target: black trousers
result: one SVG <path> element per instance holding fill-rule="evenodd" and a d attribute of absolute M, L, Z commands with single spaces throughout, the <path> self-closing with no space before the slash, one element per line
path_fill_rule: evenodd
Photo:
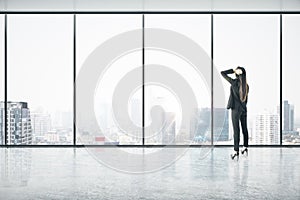
<path fill-rule="evenodd" d="M 247 112 L 239 110 L 240 109 L 232 109 L 232 122 L 234 133 L 234 149 L 235 151 L 239 151 L 240 135 L 240 126 L 239 122 L 241 122 L 241 125 L 243 134 L 244 144 L 243 142 L 244 147 L 248 147 L 248 137 L 247 120 Z"/>

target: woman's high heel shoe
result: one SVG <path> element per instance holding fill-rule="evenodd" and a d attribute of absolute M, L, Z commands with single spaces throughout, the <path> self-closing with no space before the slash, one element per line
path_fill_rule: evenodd
<path fill-rule="evenodd" d="M 236 153 L 231 154 L 231 159 L 234 160 L 236 156 L 237 160 L 239 160 L 239 152 L 237 151 L 234 152 Z"/>
<path fill-rule="evenodd" d="M 241 151 L 242 155 L 245 153 L 247 157 L 248 155 L 248 149 L 246 148 L 245 148 Z"/>

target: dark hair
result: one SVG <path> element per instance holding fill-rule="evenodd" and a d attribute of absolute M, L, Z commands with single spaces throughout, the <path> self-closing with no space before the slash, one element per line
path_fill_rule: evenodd
<path fill-rule="evenodd" d="M 245 102 L 247 98 L 248 92 L 248 88 L 246 76 L 246 70 L 242 67 L 238 66 L 237 69 L 240 69 L 242 72 L 243 73 L 237 76 L 240 81 L 239 91 L 240 97 L 241 102 Z"/>

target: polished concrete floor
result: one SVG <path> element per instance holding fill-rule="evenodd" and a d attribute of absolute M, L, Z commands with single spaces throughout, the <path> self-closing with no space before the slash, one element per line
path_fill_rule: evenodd
<path fill-rule="evenodd" d="M 83 148 L 74 149 L 70 148 L 0 148 L 0 199 L 10 200 L 33 199 L 151 199 L 248 199 L 300 199 L 300 148 L 251 148 L 248 157 L 240 156 L 239 161 L 232 161 L 229 157 L 232 148 L 196 148 L 184 149 L 180 148 L 156 149 L 145 149 L 141 148 L 133 149 L 126 148 L 122 149 L 106 148 L 91 149 Z M 164 149 L 165 153 L 161 153 Z"/>

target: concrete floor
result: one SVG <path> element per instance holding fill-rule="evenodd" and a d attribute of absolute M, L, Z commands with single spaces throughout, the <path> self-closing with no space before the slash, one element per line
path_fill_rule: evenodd
<path fill-rule="evenodd" d="M 240 156 L 239 161 L 233 161 L 229 158 L 232 148 L 196 148 L 184 149 L 172 148 L 164 149 L 167 153 L 161 154 L 162 149 L 145 149 L 141 148 L 133 149 L 124 148 L 120 149 L 106 148 L 91 149 L 81 148 L 76 149 L 68 148 L 0 148 L 0 199 L 10 200 L 33 199 L 156 199 L 248 199 L 300 199 L 300 148 L 251 148 L 248 157 Z M 156 154 L 155 159 L 147 157 Z M 119 151 L 126 152 L 120 155 Z M 130 159 L 136 156 L 135 160 Z"/>

